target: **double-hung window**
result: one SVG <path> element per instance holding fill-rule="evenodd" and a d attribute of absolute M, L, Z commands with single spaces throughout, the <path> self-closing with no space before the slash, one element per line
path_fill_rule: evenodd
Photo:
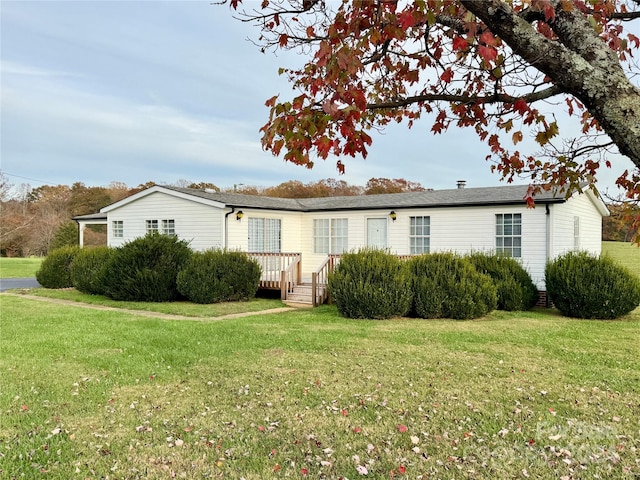
<path fill-rule="evenodd" d="M 410 232 L 409 236 L 410 242 L 410 254 L 416 254 L 429 253 L 430 249 L 430 216 L 412 216 L 410 219 Z"/>
<path fill-rule="evenodd" d="M 500 254 L 504 254 L 508 256 L 519 258 L 522 256 L 522 221 L 521 214 L 496 214 L 496 252 Z"/>
<path fill-rule="evenodd" d="M 147 234 L 153 232 L 158 232 L 158 220 L 146 220 L 146 232 Z"/>
<path fill-rule="evenodd" d="M 115 238 L 123 238 L 124 234 L 123 225 L 123 221 L 121 220 L 114 220 L 116 221 L 112 221 L 112 236 Z"/>
<path fill-rule="evenodd" d="M 281 220 L 269 218 L 255 218 L 253 217 L 248 219 L 248 248 L 249 252 L 281 252 Z"/>
<path fill-rule="evenodd" d="M 175 235 L 175 220 L 173 219 L 168 219 L 166 220 L 162 220 L 162 233 L 166 235 Z"/>
<path fill-rule="evenodd" d="M 339 218 L 335 219 L 314 219 L 313 229 L 314 253 L 319 254 L 330 254 L 328 253 L 339 254 L 345 252 L 348 248 L 348 220 L 345 218 Z"/>

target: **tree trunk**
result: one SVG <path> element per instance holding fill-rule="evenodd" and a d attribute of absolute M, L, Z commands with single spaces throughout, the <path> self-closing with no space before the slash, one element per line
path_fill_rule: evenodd
<path fill-rule="evenodd" d="M 584 16 L 575 8 L 569 11 L 557 9 L 555 19 L 548 22 L 559 39 L 555 40 L 547 39 L 535 30 L 533 26 L 515 12 L 502 0 L 461 0 L 465 7 L 479 18 L 517 54 L 546 75 L 564 92 L 579 99 L 617 146 L 620 152 L 630 158 L 635 165 L 640 168 L 640 89 L 631 83 L 621 66 L 616 54 L 600 39 Z"/>

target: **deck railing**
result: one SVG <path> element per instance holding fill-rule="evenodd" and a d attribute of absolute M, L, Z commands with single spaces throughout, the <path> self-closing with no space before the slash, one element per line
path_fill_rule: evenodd
<path fill-rule="evenodd" d="M 260 288 L 280 290 L 282 300 L 286 299 L 287 293 L 292 291 L 295 285 L 301 282 L 301 253 L 261 252 L 251 252 L 247 254 L 259 263 L 261 268 Z"/>
<path fill-rule="evenodd" d="M 312 305 L 315 307 L 324 303 L 328 298 L 328 290 L 327 286 L 329 273 L 331 273 L 340 260 L 340 254 L 329 254 L 322 264 L 320 266 L 312 275 Z"/>

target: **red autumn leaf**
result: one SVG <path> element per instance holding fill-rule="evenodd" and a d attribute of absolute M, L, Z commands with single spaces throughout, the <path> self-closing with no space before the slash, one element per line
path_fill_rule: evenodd
<path fill-rule="evenodd" d="M 488 46 L 494 46 L 496 43 L 496 39 L 494 35 L 489 31 L 487 30 L 481 34 L 480 38 L 480 42 Z"/>
<path fill-rule="evenodd" d="M 265 431 L 265 427 L 261 425 L 257 427 L 259 431 L 263 432 Z"/>
<path fill-rule="evenodd" d="M 28 409 L 27 405 L 23 404 L 21 407 L 21 411 L 25 412 L 25 411 L 29 410 Z"/>
<path fill-rule="evenodd" d="M 353 430 L 354 433 L 359 433 L 361 432 L 361 428 L 359 427 L 354 427 Z"/>
<path fill-rule="evenodd" d="M 407 30 L 407 29 L 412 27 L 415 23 L 413 15 L 411 11 L 405 10 L 407 11 L 402 12 L 398 17 L 398 19 L 400 26 L 403 30 Z"/>
<path fill-rule="evenodd" d="M 306 468 L 301 468 L 300 473 L 304 476 L 308 475 L 308 469 Z"/>
<path fill-rule="evenodd" d="M 451 68 L 447 68 L 442 74 L 440 77 L 442 81 L 447 82 L 445 83 L 450 83 L 454 75 L 453 71 Z"/>
<path fill-rule="evenodd" d="M 278 464 L 275 464 L 273 468 L 273 471 L 276 472 L 280 470 L 281 468 L 282 467 Z"/>
<path fill-rule="evenodd" d="M 467 40 L 459 36 L 455 36 L 453 39 L 453 50 L 455 51 L 464 50 L 468 47 L 468 43 Z"/>
<path fill-rule="evenodd" d="M 406 472 L 406 467 L 402 465 L 399 465 L 398 468 L 398 472 L 401 474 L 405 474 Z"/>
<path fill-rule="evenodd" d="M 398 424 L 400 425 L 397 425 L 397 428 L 400 433 L 404 433 L 407 432 L 408 428 L 408 427 L 402 424 Z"/>
<path fill-rule="evenodd" d="M 347 409 L 342 409 L 341 411 L 341 415 L 344 416 L 348 416 L 348 412 Z"/>
<path fill-rule="evenodd" d="M 286 46 L 288 42 L 288 38 L 289 38 L 287 34 L 281 34 L 279 38 L 279 43 L 280 47 L 286 47 Z"/>
<path fill-rule="evenodd" d="M 478 53 L 482 59 L 483 59 L 488 63 L 495 61 L 497 59 L 498 53 L 497 49 L 493 47 L 489 46 L 480 45 L 478 48 Z"/>
<path fill-rule="evenodd" d="M 527 103 L 526 101 L 522 99 L 518 99 L 514 104 L 514 108 L 518 113 L 522 115 L 527 112 L 529 108 Z"/>

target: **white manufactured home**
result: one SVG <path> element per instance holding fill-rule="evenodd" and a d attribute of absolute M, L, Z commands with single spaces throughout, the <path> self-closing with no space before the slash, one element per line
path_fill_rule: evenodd
<path fill-rule="evenodd" d="M 341 253 L 367 246 L 382 248 L 400 256 L 442 251 L 454 251 L 462 254 L 474 251 L 502 252 L 520 260 L 540 290 L 544 291 L 544 269 L 547 261 L 570 250 L 585 250 L 599 255 L 601 247 L 602 217 L 609 214 L 605 204 L 592 190 L 587 189 L 568 198 L 550 193 L 536 195 L 536 208 L 528 208 L 525 199 L 528 186 L 507 186 L 359 196 L 295 199 L 276 198 L 163 186 L 154 186 L 106 207 L 97 214 L 78 217 L 81 243 L 86 224 L 107 223 L 108 246 L 116 247 L 152 231 L 173 235 L 188 241 L 194 250 L 223 248 L 248 252 L 262 263 L 263 287 L 281 289 L 283 299 L 294 298 L 294 292 L 305 279 L 311 282 L 313 304 L 323 301 L 326 276 Z"/>

